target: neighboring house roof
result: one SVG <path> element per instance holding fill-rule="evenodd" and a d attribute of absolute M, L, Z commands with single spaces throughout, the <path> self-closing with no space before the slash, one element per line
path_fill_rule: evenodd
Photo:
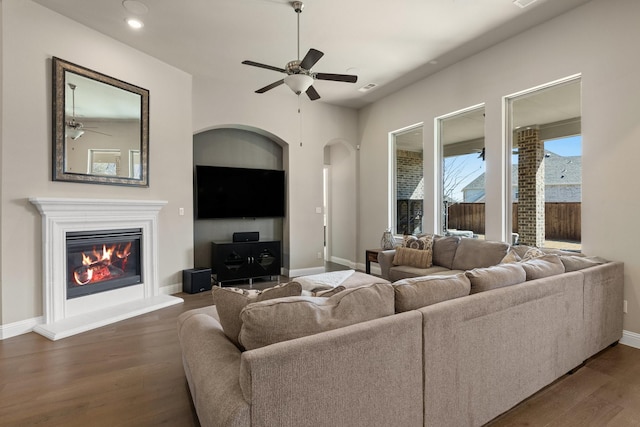
<path fill-rule="evenodd" d="M 545 150 L 545 186 L 558 185 L 582 185 L 581 172 L 582 168 L 581 164 L 582 156 L 561 156 L 547 150 Z M 462 189 L 463 192 L 470 190 L 481 190 L 485 188 L 485 173 L 484 172 Z M 518 182 L 518 164 L 512 165 L 512 186 L 517 186 Z"/>

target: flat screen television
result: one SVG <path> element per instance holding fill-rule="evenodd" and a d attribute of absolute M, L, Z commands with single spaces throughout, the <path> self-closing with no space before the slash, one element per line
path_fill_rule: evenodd
<path fill-rule="evenodd" d="M 285 217 L 285 178 L 284 171 L 276 170 L 226 167 L 197 165 L 195 176 L 195 211 L 197 219 L 218 218 L 239 218 Z"/>

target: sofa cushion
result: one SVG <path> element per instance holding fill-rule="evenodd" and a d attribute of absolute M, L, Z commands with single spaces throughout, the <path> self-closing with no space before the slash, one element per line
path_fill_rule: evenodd
<path fill-rule="evenodd" d="M 433 276 L 410 278 L 397 281 L 393 285 L 395 300 L 395 309 L 396 313 L 408 311 L 416 309 L 440 302 L 469 295 L 470 289 L 470 284 L 469 280 L 463 272 L 458 274 L 446 276 Z"/>
<path fill-rule="evenodd" d="M 432 253 L 431 249 L 422 250 L 420 249 L 415 249 L 404 247 L 398 247 L 394 256 L 393 263 L 395 265 L 405 265 L 420 268 L 429 268 L 432 264 Z"/>
<path fill-rule="evenodd" d="M 441 266 L 448 269 L 452 269 L 453 262 L 456 251 L 461 238 L 453 236 L 444 237 L 440 236 L 435 236 L 433 244 L 433 252 L 432 261 L 434 265 Z"/>
<path fill-rule="evenodd" d="M 393 287 L 389 284 L 373 284 L 357 288 L 348 289 L 328 298 L 314 297 L 291 297 L 253 303 L 246 306 L 241 313 L 242 325 L 239 340 L 246 350 L 251 350 L 279 342 L 293 339 L 343 327 L 394 314 L 394 294 Z"/>
<path fill-rule="evenodd" d="M 484 268 L 477 268 L 470 270 L 465 273 L 471 284 L 471 294 L 525 282 L 526 278 L 526 273 L 522 265 L 515 263 L 506 263 Z"/>
<path fill-rule="evenodd" d="M 216 307 L 224 333 L 236 346 L 240 346 L 238 339 L 242 324 L 240 314 L 244 307 L 249 303 L 268 300 L 278 298 L 301 295 L 301 285 L 296 282 L 291 282 L 263 290 L 250 290 L 235 288 L 230 288 L 214 287 L 212 290 L 213 301 Z"/>
<path fill-rule="evenodd" d="M 560 255 L 559 257 L 565 268 L 565 272 L 575 271 L 603 264 L 607 262 L 606 260 L 598 257 L 589 257 L 574 255 Z"/>
<path fill-rule="evenodd" d="M 395 282 L 406 278 L 419 277 L 437 274 L 437 275 L 450 274 L 456 274 L 462 272 L 458 270 L 450 270 L 444 267 L 434 265 L 426 269 L 408 266 L 394 266 L 389 269 L 388 274 L 390 282 Z"/>
<path fill-rule="evenodd" d="M 312 296 L 317 297 L 323 297 L 327 298 L 332 296 L 346 289 L 344 286 L 341 285 L 334 288 L 326 290 L 323 290 L 312 292 Z"/>
<path fill-rule="evenodd" d="M 458 245 L 452 265 L 452 269 L 461 270 L 470 270 L 474 268 L 480 268 L 487 267 L 499 264 L 506 255 L 510 247 L 507 243 L 494 241 L 490 241 L 468 238 L 463 238 Z"/>
<path fill-rule="evenodd" d="M 553 254 L 549 254 L 521 262 L 520 264 L 524 269 L 526 273 L 526 280 L 528 281 L 564 273 L 565 272 L 565 268 L 558 255 Z"/>

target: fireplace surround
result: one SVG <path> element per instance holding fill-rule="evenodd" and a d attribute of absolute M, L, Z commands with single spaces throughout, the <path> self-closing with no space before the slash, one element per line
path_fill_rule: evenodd
<path fill-rule="evenodd" d="M 42 216 L 43 259 L 43 323 L 36 326 L 34 331 L 52 340 L 59 339 L 158 309 L 182 302 L 182 299 L 161 293 L 158 278 L 158 214 L 166 201 L 104 199 L 45 198 L 35 197 L 28 200 L 38 208 Z M 95 233 L 110 235 L 140 230 L 139 244 L 140 248 L 139 279 L 122 287 L 117 286 L 97 293 L 88 292 L 68 298 L 69 260 L 67 254 L 67 238 Z M 123 238 L 111 236 L 114 244 Z"/>

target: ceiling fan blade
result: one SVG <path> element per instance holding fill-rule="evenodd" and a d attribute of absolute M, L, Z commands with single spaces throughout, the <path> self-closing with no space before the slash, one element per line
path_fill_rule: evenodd
<path fill-rule="evenodd" d="M 262 88 L 255 91 L 257 93 L 263 93 L 274 88 L 283 84 L 284 83 L 284 79 L 282 79 L 280 80 L 275 82 Z"/>
<path fill-rule="evenodd" d="M 283 73 L 286 73 L 286 69 L 280 68 L 273 66 L 268 65 L 259 63 L 252 61 L 246 60 L 241 63 L 243 64 L 257 67 L 271 70 Z"/>
<path fill-rule="evenodd" d="M 307 89 L 306 93 L 310 100 L 314 101 L 320 98 L 320 96 L 313 86 L 311 86 Z"/>
<path fill-rule="evenodd" d="M 315 73 L 314 75 L 316 79 L 321 80 L 325 80 L 336 81 L 341 82 L 356 83 L 358 77 L 355 75 L 338 74 L 322 73 Z"/>
<path fill-rule="evenodd" d="M 102 132 L 90 129 L 91 128 L 83 128 L 83 130 L 87 130 L 86 131 L 99 134 L 111 137 L 113 135 L 106 133 Z"/>
<path fill-rule="evenodd" d="M 301 62 L 300 67 L 306 70 L 310 70 L 319 60 L 324 54 L 324 53 L 318 50 L 311 48 L 307 53 Z"/>

